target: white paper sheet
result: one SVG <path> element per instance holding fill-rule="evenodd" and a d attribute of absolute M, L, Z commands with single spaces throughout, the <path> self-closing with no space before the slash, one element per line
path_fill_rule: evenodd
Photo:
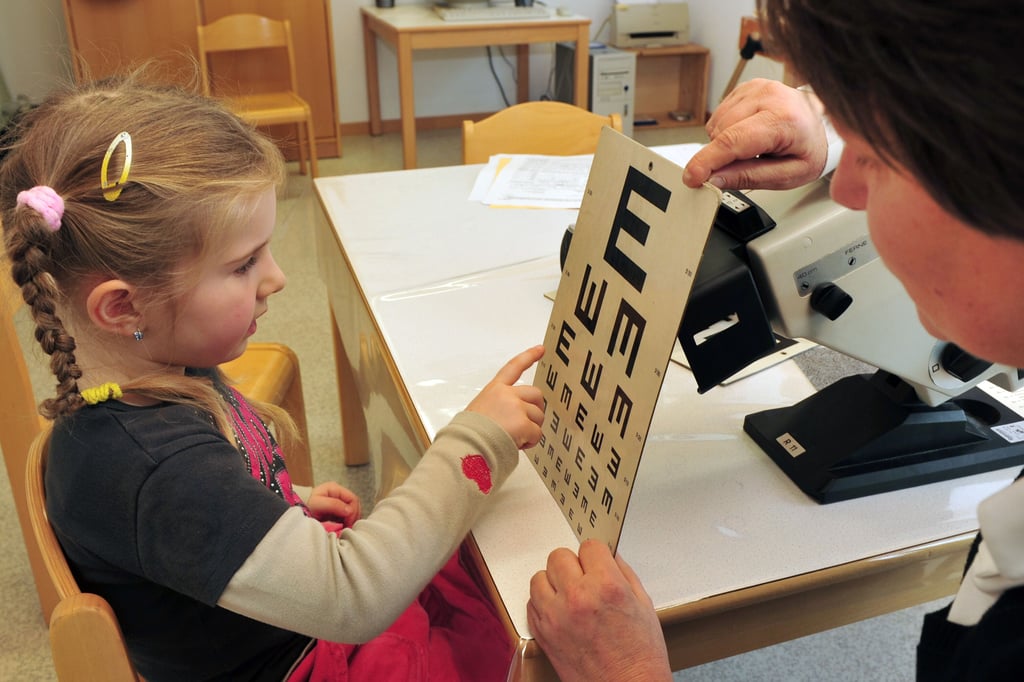
<path fill-rule="evenodd" d="M 478 175 L 468 199 L 497 207 L 566 208 L 571 209 L 580 207 L 594 155 L 565 156 L 500 154 L 492 156 Z M 655 147 L 651 150 L 682 167 L 703 146 L 699 144 L 682 144 Z"/>

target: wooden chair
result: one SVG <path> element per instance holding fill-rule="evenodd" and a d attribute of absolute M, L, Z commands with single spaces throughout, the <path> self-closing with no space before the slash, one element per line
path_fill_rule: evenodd
<path fill-rule="evenodd" d="M 34 538 L 27 508 L 26 492 L 21 483 L 24 479 L 26 456 L 33 441 L 49 423 L 38 414 L 29 370 L 14 320 L 15 314 L 23 306 L 23 300 L 6 266 L 0 266 L 0 387 L 0 449 L 3 453 L 15 505 L 44 617 L 48 619 L 59 601 Z M 313 485 L 313 476 L 299 364 L 295 353 L 285 345 L 274 343 L 250 343 L 244 355 L 220 367 L 246 397 L 280 406 L 293 416 L 302 441 L 281 443 L 292 481 L 300 485 Z"/>
<path fill-rule="evenodd" d="M 602 127 L 609 126 L 621 133 L 622 123 L 620 114 L 600 115 L 567 103 L 552 101 L 536 101 L 518 104 L 500 111 L 478 122 L 463 120 L 463 163 L 486 163 L 491 155 L 500 153 L 519 154 L 574 155 L 595 152 Z"/>
<path fill-rule="evenodd" d="M 107 682 L 137 682 L 141 679 L 131 662 L 122 632 L 109 603 L 98 595 L 81 591 L 72 573 L 57 539 L 46 517 L 44 479 L 50 432 L 48 425 L 33 441 L 28 451 L 24 481 L 28 514 L 35 540 L 49 578 L 57 593 L 59 601 L 50 618 L 49 629 L 52 657 L 59 682 L 103 680 Z"/>
<path fill-rule="evenodd" d="M 298 357 L 290 347 L 279 343 L 262 342 L 249 344 L 246 350 L 239 358 L 223 364 L 219 367 L 244 396 L 257 401 L 274 404 L 288 412 L 297 425 L 299 437 L 297 441 L 281 439 L 281 447 L 292 483 L 310 487 L 314 481 L 300 369 Z"/>
<path fill-rule="evenodd" d="M 208 24 L 197 26 L 198 49 L 203 91 L 208 95 L 221 95 L 238 115 L 257 126 L 295 124 L 297 133 L 300 172 L 305 175 L 307 147 L 313 178 L 318 175 L 316 144 L 313 118 L 310 106 L 298 93 L 294 48 L 290 22 L 286 20 L 279 21 L 255 14 L 244 13 L 227 15 Z M 235 78 L 213 78 L 209 57 L 215 53 L 236 53 L 253 50 L 283 50 L 287 56 L 287 79 L 287 88 L 278 91 L 240 92 L 247 73 L 259 72 L 261 81 L 267 76 L 264 64 L 236 63 L 231 73 Z M 216 83 L 233 82 L 233 93 L 217 93 Z"/>
<path fill-rule="evenodd" d="M 3 453 L 15 507 L 22 532 L 44 617 L 48 617 L 58 603 L 57 593 L 48 578 L 42 557 L 37 547 L 27 512 L 26 493 L 23 485 L 26 459 L 33 441 L 49 422 L 39 415 L 27 365 L 14 321 L 15 314 L 23 304 L 22 296 L 11 277 L 8 267 L 0 265 L 0 385 L 4 386 L 0 394 L 0 449 Z"/>

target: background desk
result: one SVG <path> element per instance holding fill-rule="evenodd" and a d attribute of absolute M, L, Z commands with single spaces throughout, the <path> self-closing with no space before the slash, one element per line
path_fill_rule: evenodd
<path fill-rule="evenodd" d="M 791 361 L 700 397 L 689 371 L 670 364 L 634 489 L 620 546 L 653 598 L 666 634 L 675 670 L 899 609 L 952 593 L 959 581 L 965 550 L 976 527 L 976 503 L 1011 481 L 1015 471 L 1002 471 L 819 507 L 792 485 L 742 432 L 742 418 L 749 412 L 795 402 L 813 389 Z M 461 409 L 511 355 L 542 340 L 551 305 L 542 295 L 556 288 L 558 243 L 576 211 L 489 208 L 466 200 L 480 165 L 319 178 L 315 185 L 329 222 L 318 236 L 319 257 L 335 320 L 336 338 L 347 452 L 370 452 L 380 472 L 384 461 L 412 466 L 432 436 Z M 525 456 L 473 531 L 479 565 L 507 619 L 508 630 L 519 648 L 514 677 L 537 680 L 550 675 L 550 668 L 530 638 L 525 616 L 529 579 L 556 546 L 575 546 L 575 538 Z"/>
<path fill-rule="evenodd" d="M 517 98 L 520 103 L 529 100 L 529 75 L 528 52 L 530 43 L 569 41 L 575 43 L 574 101 L 578 106 L 587 107 L 589 36 L 590 19 L 582 16 L 553 16 L 548 19 L 484 22 L 443 21 L 430 7 L 423 5 L 411 5 L 384 9 L 373 7 L 361 7 L 371 134 L 379 135 L 382 131 L 376 36 L 393 45 L 397 51 L 400 110 L 404 168 L 416 168 L 416 137 L 412 50 L 499 45 L 517 45 Z"/>

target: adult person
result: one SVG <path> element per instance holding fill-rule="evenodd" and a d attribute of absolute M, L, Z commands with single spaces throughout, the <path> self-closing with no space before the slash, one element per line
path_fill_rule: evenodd
<path fill-rule="evenodd" d="M 867 212 L 870 234 L 881 257 L 914 299 L 921 322 L 930 333 L 991 361 L 1024 367 L 1024 298 L 1014 293 L 1024 289 L 1024 230 L 1022 180 L 1024 176 L 1024 80 L 1012 55 L 1024 27 L 1022 4 L 1005 0 L 902 0 L 759 0 L 765 31 L 773 45 L 808 82 L 846 145 L 831 181 L 832 198 L 850 208 Z M 629 566 L 597 542 L 585 542 L 577 554 L 562 548 L 551 553 L 545 570 L 533 577 L 528 614 L 531 630 L 563 680 L 670 680 L 665 644 L 649 598 Z M 1017 680 L 1024 667 L 1024 484 L 1020 480 L 981 503 L 978 512 L 981 533 L 970 554 L 960 590 L 950 606 L 926 617 L 917 657 L 918 680 Z M 707 181 L 724 188 L 788 188 L 815 178 L 827 168 L 827 139 L 813 97 L 760 81 L 734 93 L 708 122 L 709 144 L 688 163 L 683 180 L 692 187 Z"/>

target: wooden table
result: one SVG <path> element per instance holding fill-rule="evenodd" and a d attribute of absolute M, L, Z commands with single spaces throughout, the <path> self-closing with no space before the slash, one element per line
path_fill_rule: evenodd
<path fill-rule="evenodd" d="M 371 134 L 379 135 L 382 131 L 376 37 L 393 45 L 397 52 L 400 111 L 404 167 L 409 169 L 417 166 L 414 89 L 412 56 L 414 50 L 497 45 L 517 45 L 517 100 L 521 102 L 529 100 L 529 43 L 568 41 L 575 43 L 574 101 L 578 106 L 587 107 L 588 93 L 589 18 L 575 15 L 565 16 L 555 15 L 547 19 L 509 20 L 486 22 L 444 21 L 427 5 L 410 5 L 391 8 L 361 7 Z"/>
<path fill-rule="evenodd" d="M 746 413 L 796 402 L 814 389 L 791 361 L 699 396 L 689 371 L 670 364 L 632 495 L 620 547 L 650 593 L 662 622 L 674 670 L 688 667 L 915 605 L 954 593 L 975 528 L 977 502 L 1011 482 L 1016 471 L 1004 470 L 821 507 L 802 494 L 741 431 Z M 551 306 L 542 294 L 557 288 L 559 240 L 576 211 L 491 208 L 466 200 L 480 165 L 318 178 L 314 183 L 327 218 L 318 230 L 318 260 L 327 286 L 334 323 L 347 454 L 370 453 L 382 489 L 388 489 L 414 464 L 436 432 L 481 389 L 507 357 L 542 340 Z M 575 538 L 526 456 L 471 533 L 477 562 L 517 649 L 510 680 L 554 679 L 553 671 L 531 638 L 526 620 L 529 579 L 556 546 L 575 546 Z"/>

